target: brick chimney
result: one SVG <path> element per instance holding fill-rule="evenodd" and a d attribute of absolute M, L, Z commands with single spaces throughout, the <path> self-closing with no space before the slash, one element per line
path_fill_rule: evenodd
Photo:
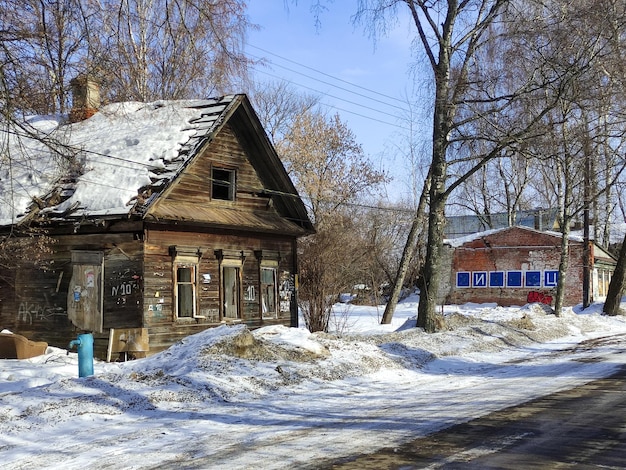
<path fill-rule="evenodd" d="M 85 74 L 81 74 L 70 81 L 72 91 L 73 99 L 72 107 L 69 118 L 72 123 L 81 121 L 87 119 L 96 113 L 100 105 L 100 83 L 90 76 Z"/>

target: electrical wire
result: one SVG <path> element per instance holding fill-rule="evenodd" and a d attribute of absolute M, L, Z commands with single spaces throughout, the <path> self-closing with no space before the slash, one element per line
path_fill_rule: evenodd
<path fill-rule="evenodd" d="M 337 81 L 393 101 L 407 104 L 406 102 L 397 98 L 370 89 L 331 75 L 319 70 L 254 45 L 248 42 L 246 45 L 283 60 Z M 304 88 L 356 106 L 392 117 L 401 121 L 408 121 L 408 118 L 389 113 L 377 108 L 373 108 L 364 104 L 355 102 L 341 97 L 323 92 L 314 88 L 284 77 L 278 76 L 266 71 L 251 66 L 251 69 L 255 71 L 296 86 L 297 87 Z M 355 95 L 396 109 L 408 115 L 411 113 L 409 109 L 392 104 L 387 101 L 383 101 L 348 89 L 311 76 L 276 63 L 270 61 L 270 64 L 315 81 Z M 321 103 L 325 106 L 332 108 L 389 126 L 394 127 L 400 130 L 411 132 L 410 128 L 398 124 L 394 124 L 368 115 L 344 109 L 328 103 Z M 261 60 L 266 58 L 248 54 L 250 56 Z"/>
<path fill-rule="evenodd" d="M 258 72 L 297 86 L 303 88 L 309 89 L 310 90 L 345 102 L 351 104 L 382 114 L 395 118 L 402 119 L 395 115 L 351 101 L 332 95 L 323 92 L 308 86 L 291 81 L 262 70 L 259 70 L 252 68 Z M 399 129 L 408 131 L 411 129 L 376 118 L 352 111 L 327 103 L 321 103 L 325 106 L 354 115 Z"/>
<path fill-rule="evenodd" d="M 361 89 L 370 93 L 375 94 L 388 99 L 397 101 L 402 103 L 406 103 L 404 101 L 394 97 L 361 86 L 340 78 L 331 75 L 309 66 L 300 63 L 288 58 L 279 55 L 272 52 L 249 43 L 246 43 L 246 45 L 286 61 L 319 74 L 333 79 L 334 80 L 347 84 L 356 88 Z"/>
<path fill-rule="evenodd" d="M 310 79 L 329 86 L 364 98 L 408 113 L 408 110 L 399 106 L 389 103 L 389 101 L 385 101 L 375 98 L 370 97 L 364 94 L 349 90 L 349 89 L 335 85 L 326 81 L 324 81 L 303 73 L 276 63 L 272 63 L 272 65 L 297 74 Z M 377 93 L 372 91 L 338 78 L 333 77 L 320 71 L 316 71 L 316 72 L 335 79 L 359 88 L 362 88 L 372 93 Z M 400 100 L 380 94 L 390 99 Z M 309 67 L 299 64 L 301 66 L 313 70 Z M 261 59 L 261 57 L 253 56 Z"/>

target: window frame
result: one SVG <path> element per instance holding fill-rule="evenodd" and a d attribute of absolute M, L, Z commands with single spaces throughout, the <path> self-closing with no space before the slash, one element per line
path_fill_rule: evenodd
<path fill-rule="evenodd" d="M 227 167 L 217 166 L 211 166 L 211 177 L 210 194 L 211 200 L 222 201 L 235 201 L 236 195 L 237 173 L 236 169 Z M 216 177 L 216 172 L 223 172 L 228 174 L 228 179 Z M 219 194 L 222 192 L 226 192 L 226 196 Z"/>
<path fill-rule="evenodd" d="M 260 292 L 259 299 L 261 315 L 261 319 L 277 319 L 279 316 L 279 305 L 278 282 L 278 262 L 269 262 L 265 261 L 260 265 L 259 274 L 259 287 Z M 266 308 L 266 304 L 265 300 L 267 295 L 269 286 L 273 286 L 271 294 L 273 298 L 273 310 Z M 273 282 L 271 284 L 264 282 L 263 270 L 272 271 Z"/>
<path fill-rule="evenodd" d="M 223 321 L 241 321 L 243 318 L 243 311 L 242 300 L 243 296 L 242 287 L 242 277 L 243 265 L 242 261 L 229 259 L 227 260 L 223 260 L 220 264 L 220 316 Z M 227 293 L 225 271 L 225 269 L 233 269 L 235 276 L 235 287 L 236 297 L 235 301 L 236 309 L 236 316 L 231 316 L 227 315 L 226 299 Z"/>
<path fill-rule="evenodd" d="M 197 287 L 199 262 L 197 257 L 189 256 L 176 256 L 173 261 L 173 307 L 175 320 L 183 320 L 187 319 L 204 318 L 198 314 L 198 285 Z M 181 316 L 181 306 L 180 302 L 182 297 L 180 289 L 184 286 L 191 286 L 191 315 Z M 179 281 L 179 269 L 190 269 L 190 281 Z"/>
<path fill-rule="evenodd" d="M 214 254 L 218 261 L 219 283 L 219 317 L 221 322 L 241 322 L 244 318 L 244 305 L 243 301 L 244 297 L 243 287 L 244 285 L 243 278 L 244 266 L 246 258 L 246 254 L 243 250 L 225 249 L 215 249 Z M 237 317 L 226 316 L 226 310 L 225 305 L 226 299 L 224 269 L 235 268 L 237 275 L 236 279 L 237 283 Z"/>

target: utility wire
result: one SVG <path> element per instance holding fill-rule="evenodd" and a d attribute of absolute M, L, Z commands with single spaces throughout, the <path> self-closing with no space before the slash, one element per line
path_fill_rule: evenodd
<path fill-rule="evenodd" d="M 382 114 L 386 115 L 391 117 L 398 118 L 398 116 L 381 110 L 376 108 L 371 107 L 333 95 L 326 93 L 308 86 L 299 84 L 276 76 L 264 71 L 253 68 L 256 72 L 264 73 L 275 78 L 278 78 L 288 82 L 288 83 L 292 83 L 301 87 L 309 89 L 316 92 L 345 102 L 351 104 Z"/>
<path fill-rule="evenodd" d="M 375 108 L 373 108 L 326 93 L 308 86 L 291 81 L 262 70 L 252 69 L 258 72 L 283 81 L 289 83 L 293 84 L 299 87 L 305 88 L 310 90 L 345 102 L 357 106 L 382 114 L 398 119 L 404 119 L 393 114 L 385 112 Z M 324 105 L 333 108 L 349 113 L 371 120 L 403 130 L 411 130 L 407 128 L 393 123 L 388 122 L 369 116 L 340 108 L 332 104 L 324 103 Z"/>
<path fill-rule="evenodd" d="M 405 112 L 409 112 L 408 110 L 399 106 L 389 103 L 389 101 L 385 101 L 367 96 L 367 95 L 350 90 L 346 88 L 335 85 L 326 81 L 321 80 L 293 69 L 289 68 L 279 64 L 273 63 L 271 64 L 283 69 L 313 80 L 333 87 L 364 98 L 399 110 Z M 335 79 L 346 83 L 350 83 L 343 80 L 336 78 Z M 354 84 L 350 85 L 360 88 L 363 88 Z M 318 71 L 319 74 L 327 75 L 322 72 Z M 377 93 L 369 90 L 367 90 L 373 93 Z M 262 59 L 257 56 L 252 56 L 255 57 Z M 300 66 L 310 68 L 303 65 Z M 258 71 L 258 69 L 253 69 Z M 390 99 L 394 98 L 388 97 Z"/>
<path fill-rule="evenodd" d="M 279 55 L 267 50 L 251 44 L 249 43 L 245 43 L 249 46 L 253 48 L 286 61 L 328 77 L 338 81 L 363 90 L 373 94 L 375 94 L 385 98 L 403 103 L 405 103 L 404 101 L 394 97 L 369 89 L 342 79 L 331 75 L 311 67 Z"/>

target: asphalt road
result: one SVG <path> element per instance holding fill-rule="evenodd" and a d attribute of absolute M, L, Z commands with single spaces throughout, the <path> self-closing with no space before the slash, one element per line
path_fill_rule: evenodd
<path fill-rule="evenodd" d="M 344 460 L 327 467 L 334 470 L 401 469 L 519 469 L 626 469 L 626 366 L 613 376 L 496 412 L 483 417 L 416 440 L 398 448 L 382 450 L 374 454 Z"/>

